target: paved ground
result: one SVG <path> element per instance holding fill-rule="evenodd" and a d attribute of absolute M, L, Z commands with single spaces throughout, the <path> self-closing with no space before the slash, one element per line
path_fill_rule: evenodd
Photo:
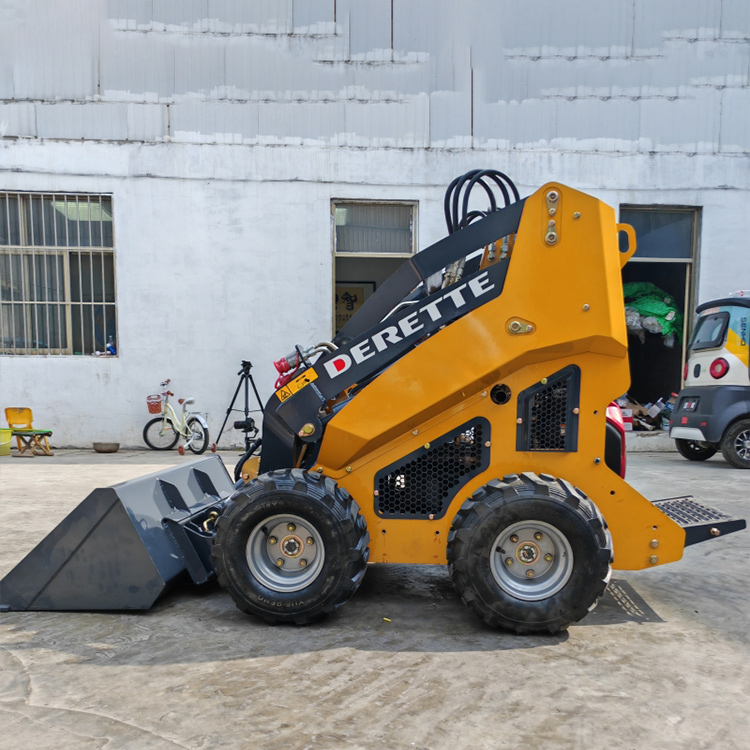
<path fill-rule="evenodd" d="M 243 748 L 267 750 L 343 749 L 444 750 L 516 748 L 553 749 L 728 749 L 749 747 L 750 651 L 747 567 L 750 556 L 750 531 L 687 549 L 681 562 L 639 573 L 617 573 L 599 608 L 562 636 L 519 637 L 487 629 L 460 604 L 442 567 L 372 566 L 356 596 L 325 624 L 303 628 L 267 626 L 241 614 L 218 587 L 173 592 L 146 614 L 0 613 L 0 748 L 141 750 Z M 111 456 L 70 450 L 45 458 L 0 457 L 0 576 L 4 574 L 95 486 L 106 486 L 183 460 L 175 453 L 123 451 Z M 687 462 L 674 453 L 639 453 L 630 456 L 629 481 L 653 499 L 687 492 L 737 515 L 750 516 L 750 473 L 730 468 L 718 456 L 703 464 Z M 236 455 L 225 454 L 231 467 Z"/>

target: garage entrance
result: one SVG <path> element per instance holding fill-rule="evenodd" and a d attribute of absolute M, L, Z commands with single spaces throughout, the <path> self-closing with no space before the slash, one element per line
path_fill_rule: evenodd
<path fill-rule="evenodd" d="M 642 404 L 656 401 L 680 390 L 687 342 L 692 328 L 692 311 L 694 306 L 695 270 L 700 222 L 700 209 L 693 207 L 642 206 L 622 205 L 620 209 L 620 221 L 634 226 L 637 240 L 637 252 L 623 270 L 623 281 L 626 298 L 631 377 L 630 396 Z"/>

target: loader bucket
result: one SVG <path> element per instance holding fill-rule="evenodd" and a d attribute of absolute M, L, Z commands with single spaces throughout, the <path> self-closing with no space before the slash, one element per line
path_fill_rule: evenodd
<path fill-rule="evenodd" d="M 210 558 L 212 514 L 220 513 L 234 486 L 220 458 L 214 456 L 105 488 L 96 489 L 87 497 L 0 582 L 0 610 L 144 610 L 150 608 L 172 580 L 187 571 L 195 584 L 206 582 L 214 573 Z"/>

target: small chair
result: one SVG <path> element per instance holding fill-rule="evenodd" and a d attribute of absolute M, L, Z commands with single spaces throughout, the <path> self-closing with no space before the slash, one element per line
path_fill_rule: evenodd
<path fill-rule="evenodd" d="M 29 456 L 40 455 L 54 456 L 49 446 L 47 438 L 52 435 L 52 431 L 33 428 L 33 417 L 32 410 L 27 407 L 7 407 L 5 411 L 6 420 L 12 431 L 12 437 L 16 437 L 19 456 L 25 455 Z"/>

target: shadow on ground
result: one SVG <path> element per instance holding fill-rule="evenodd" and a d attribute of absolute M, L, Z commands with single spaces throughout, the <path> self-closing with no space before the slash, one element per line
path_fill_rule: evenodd
<path fill-rule="evenodd" d="M 174 589 L 146 613 L 81 613 L 13 612 L 0 615 L 0 626 L 5 626 L 4 644 L 13 649 L 50 649 L 73 656 L 81 664 L 160 665 L 271 658 L 339 649 L 393 653 L 488 652 L 556 647 L 568 640 L 570 634 L 519 636 L 487 627 L 458 600 L 445 567 L 394 565 L 371 567 L 358 593 L 332 617 L 321 623 L 305 627 L 268 625 L 237 610 L 230 597 L 215 584 Z M 626 581 L 613 580 L 596 610 L 576 626 L 663 622 Z"/>

